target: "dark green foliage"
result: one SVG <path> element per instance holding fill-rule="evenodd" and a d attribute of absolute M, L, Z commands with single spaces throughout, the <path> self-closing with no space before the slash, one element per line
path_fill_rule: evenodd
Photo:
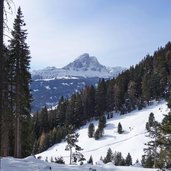
<path fill-rule="evenodd" d="M 171 111 L 168 111 L 170 112 L 166 115 L 165 116 L 161 124 L 161 128 L 160 126 L 161 132 L 161 136 L 158 138 L 160 150 L 159 159 L 160 164 L 163 170 L 169 168 L 171 168 L 171 141 L 170 137 L 171 133 Z M 170 99 L 169 98 L 168 106 L 171 110 L 170 102 Z"/>
<path fill-rule="evenodd" d="M 156 120 L 155 122 L 155 118 L 153 113 L 150 113 L 148 123 L 147 121 L 146 127 L 148 131 L 148 137 L 152 138 L 151 139 L 149 142 L 145 144 L 148 147 L 144 149 L 145 154 L 142 157 L 142 163 L 143 167 L 147 167 L 151 168 L 155 167 L 153 168 L 159 167 L 159 153 L 157 149 L 158 149 L 159 143 L 158 139 L 161 135 L 160 127 L 159 122 L 158 124 Z"/>
<path fill-rule="evenodd" d="M 152 156 L 148 155 L 150 156 L 147 156 L 143 155 L 142 158 L 141 162 L 143 167 L 148 168 L 153 168 L 154 164 L 154 160 L 153 160 Z"/>
<path fill-rule="evenodd" d="M 99 128 L 97 128 L 97 130 L 95 132 L 94 136 L 95 140 L 96 140 L 100 139 L 101 135 Z"/>
<path fill-rule="evenodd" d="M 117 166 L 124 166 L 125 165 L 125 161 L 123 157 L 121 152 L 115 152 L 114 154 L 113 161 L 114 159 L 114 164 Z"/>
<path fill-rule="evenodd" d="M 69 134 L 68 134 L 65 139 L 67 143 L 66 149 L 64 150 L 69 150 L 70 152 L 70 164 L 72 164 L 72 162 L 76 163 L 77 161 L 80 162 L 84 161 L 85 159 L 82 153 L 78 152 L 84 149 L 81 148 L 81 147 L 76 144 L 78 141 L 79 134 L 74 132 Z M 72 148 L 73 150 L 73 147 L 75 150 L 74 154 Z"/>
<path fill-rule="evenodd" d="M 122 126 L 120 122 L 118 124 L 118 129 L 117 130 L 119 134 L 122 134 L 123 132 Z"/>
<path fill-rule="evenodd" d="M 153 113 L 150 113 L 148 123 L 149 123 L 149 127 L 150 127 L 154 126 L 155 122 L 155 118 Z"/>
<path fill-rule="evenodd" d="M 46 132 L 44 133 L 48 132 L 49 128 L 48 116 L 48 112 L 46 107 L 44 107 L 41 112 L 39 118 L 40 116 L 40 132 L 44 132 L 42 131 Z"/>
<path fill-rule="evenodd" d="M 92 123 L 90 123 L 88 129 L 88 137 L 91 138 L 94 136 L 94 130 L 95 132 L 94 124 Z"/>
<path fill-rule="evenodd" d="M 103 160 L 104 163 L 107 163 L 112 162 L 113 158 L 113 153 L 110 147 L 107 152 L 106 156 Z"/>
<path fill-rule="evenodd" d="M 103 79 L 99 81 L 98 86 L 96 90 L 95 99 L 95 104 L 96 102 L 95 106 L 95 110 L 96 116 L 100 116 L 100 114 L 104 112 L 106 107 L 106 84 L 104 79 Z"/>
<path fill-rule="evenodd" d="M 101 115 L 103 116 L 100 116 L 99 121 L 99 125 L 98 126 L 100 130 L 105 128 L 106 124 L 106 119 L 105 115 Z"/>
<path fill-rule="evenodd" d="M 91 155 L 89 159 L 87 162 L 88 164 L 92 164 L 93 166 L 93 159 Z"/>
<path fill-rule="evenodd" d="M 126 167 L 127 166 L 133 165 L 132 164 L 132 158 L 129 152 L 125 160 Z"/>
<path fill-rule="evenodd" d="M 154 126 L 155 122 L 154 114 L 152 113 L 150 113 L 148 121 L 146 124 L 146 127 L 147 131 L 150 131 L 150 128 Z"/>
<path fill-rule="evenodd" d="M 57 157 L 56 159 L 56 156 L 54 162 L 58 164 L 65 164 L 65 162 L 63 158 L 64 157 Z"/>

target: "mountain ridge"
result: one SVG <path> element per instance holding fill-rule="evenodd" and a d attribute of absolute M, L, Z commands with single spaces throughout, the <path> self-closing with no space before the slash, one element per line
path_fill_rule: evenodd
<path fill-rule="evenodd" d="M 115 67 L 107 67 L 103 65 L 100 64 L 96 57 L 92 56 L 91 57 L 88 53 L 84 53 L 78 57 L 72 62 L 71 62 L 67 65 L 61 68 L 56 68 L 55 66 L 49 67 L 49 66 L 43 69 L 37 70 L 33 70 L 31 74 L 32 74 L 32 79 L 56 79 L 67 78 L 78 77 L 91 78 L 95 77 L 102 78 L 108 78 L 115 77 L 121 72 L 126 69 L 119 66 Z"/>

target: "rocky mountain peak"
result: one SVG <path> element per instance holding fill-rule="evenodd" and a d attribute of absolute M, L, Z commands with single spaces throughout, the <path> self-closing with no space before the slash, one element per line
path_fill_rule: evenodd
<path fill-rule="evenodd" d="M 94 71 L 100 71 L 104 69 L 105 69 L 105 67 L 99 63 L 96 57 L 92 56 L 91 56 L 87 53 L 85 53 L 83 54 L 75 59 L 75 60 L 67 65 L 68 66 L 66 66 L 62 68 L 68 70 L 83 71 L 89 71 L 87 70 Z"/>

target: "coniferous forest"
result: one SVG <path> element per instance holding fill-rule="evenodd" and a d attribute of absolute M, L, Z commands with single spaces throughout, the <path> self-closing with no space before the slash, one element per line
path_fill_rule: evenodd
<path fill-rule="evenodd" d="M 111 111 L 118 111 L 122 116 L 136 109 L 140 110 L 150 104 L 151 100 L 156 100 L 165 99 L 168 103 L 168 107 L 171 108 L 170 89 L 171 91 L 171 42 L 169 42 L 164 46 L 155 51 L 153 55 L 148 55 L 138 64 L 122 72 L 118 77 L 108 80 L 100 79 L 97 86 L 87 86 L 79 92 L 73 94 L 69 99 L 61 98 L 56 109 L 52 110 L 48 110 L 46 106 L 41 110 L 31 115 L 31 102 L 32 100 L 30 87 L 31 79 L 31 75 L 29 71 L 30 63 L 30 56 L 29 47 L 26 42 L 27 36 L 27 32 L 21 9 L 19 8 L 13 25 L 12 38 L 8 46 L 3 46 L 3 53 L 5 60 L 6 58 L 3 73 L 3 86 L 1 87 L 3 94 L 3 104 L 1 120 L 1 156 L 14 156 L 19 158 L 38 153 L 43 151 L 55 144 L 61 142 L 70 132 L 70 127 L 77 129 L 94 119 L 99 119 L 99 126 L 100 136 L 102 136 L 106 121 L 103 115 L 108 114 L 108 118 L 112 117 Z M 145 153 L 142 158 L 142 163 L 144 167 L 155 167 L 164 168 L 171 167 L 171 142 L 167 135 L 171 133 L 171 113 L 169 112 L 164 118 L 161 124 L 155 122 L 155 119 L 152 114 L 146 126 L 150 136 L 155 137 L 155 141 L 147 143 L 147 149 L 144 150 Z M 113 153 L 109 150 L 105 159 L 105 162 L 111 161 L 110 154 Z M 129 154 L 126 160 L 128 166 L 131 164 L 132 160 Z M 117 132 L 122 133 L 121 124 Z M 93 137 L 92 133 L 89 133 L 89 137 Z M 93 133 L 95 130 L 91 124 Z"/>

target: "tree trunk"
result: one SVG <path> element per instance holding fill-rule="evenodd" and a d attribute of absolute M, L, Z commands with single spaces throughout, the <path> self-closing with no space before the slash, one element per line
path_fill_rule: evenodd
<path fill-rule="evenodd" d="M 20 86 L 19 73 L 20 75 L 19 64 L 20 64 L 19 59 L 17 59 L 16 70 L 16 106 L 15 115 L 16 119 L 15 117 L 16 122 L 15 137 L 15 157 L 20 158 L 21 156 L 21 134 L 20 130 L 21 132 L 20 123 L 21 125 L 20 121 L 21 113 L 20 98 Z"/>
<path fill-rule="evenodd" d="M 3 150 L 4 150 L 2 146 L 2 122 L 3 106 L 3 80 L 4 64 L 3 48 L 3 14 L 4 0 L 0 0 L 0 147 L 1 149 L 0 154 L 3 155 Z"/>

